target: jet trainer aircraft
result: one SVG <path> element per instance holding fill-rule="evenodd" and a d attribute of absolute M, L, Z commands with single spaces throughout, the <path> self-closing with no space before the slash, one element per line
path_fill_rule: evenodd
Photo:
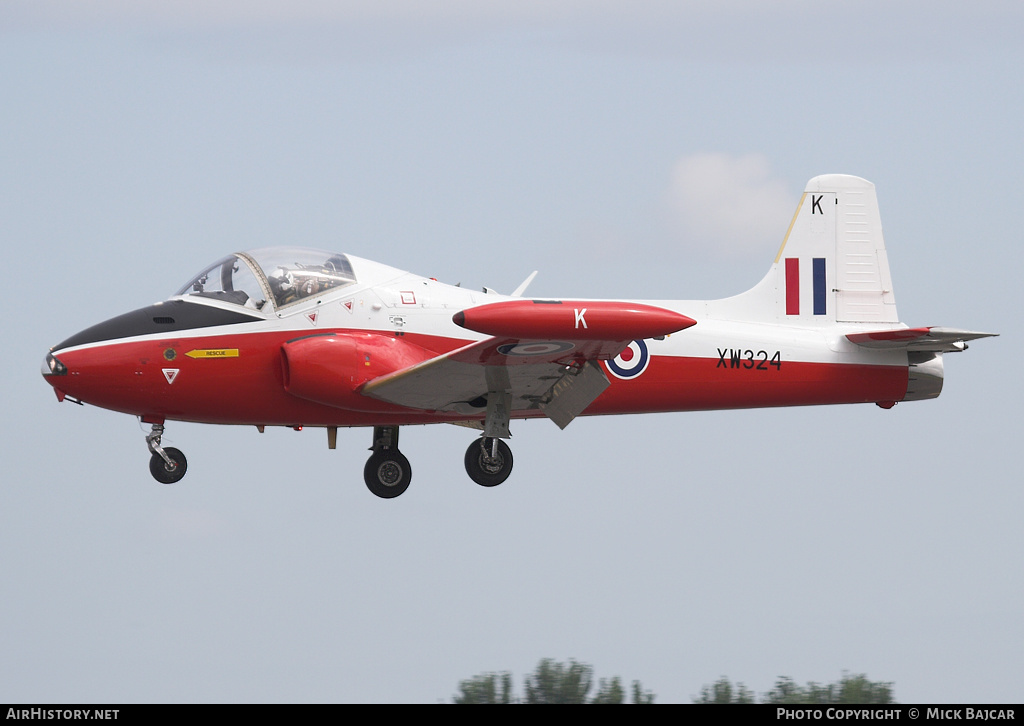
<path fill-rule="evenodd" d="M 372 453 L 364 468 L 365 485 L 380 498 L 402 495 L 411 482 L 411 466 L 398 447 L 401 425 L 449 422 L 481 430 L 463 459 L 470 478 L 484 486 L 497 486 L 510 475 L 513 459 L 507 443 L 512 419 L 547 417 L 563 429 L 577 416 L 870 402 L 882 407 L 938 397 L 943 383 L 943 353 L 963 351 L 967 341 L 993 334 L 937 327 L 909 327 L 899 322 L 873 184 L 857 177 L 827 174 L 810 180 L 767 276 L 747 293 L 712 301 L 666 301 L 531 299 L 521 297 L 532 276 L 510 296 L 452 286 L 352 256 L 302 248 L 272 248 L 234 253 L 206 267 L 168 300 L 110 319 L 70 337 L 47 353 L 42 373 L 61 401 L 84 402 L 137 416 L 152 428 L 147 438 L 152 476 L 164 484 L 180 481 L 187 469 L 186 457 L 177 449 L 160 445 L 167 420 L 209 423 L 326 428 L 329 447 L 334 449 L 338 427 L 372 427 Z"/>

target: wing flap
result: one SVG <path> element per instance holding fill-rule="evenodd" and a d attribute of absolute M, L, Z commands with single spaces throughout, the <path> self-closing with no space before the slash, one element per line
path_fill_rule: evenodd
<path fill-rule="evenodd" d="M 584 411 L 611 383 L 594 361 L 588 361 L 582 368 L 571 372 L 567 371 L 549 390 L 538 405 L 546 416 L 563 430 L 578 415 Z"/>

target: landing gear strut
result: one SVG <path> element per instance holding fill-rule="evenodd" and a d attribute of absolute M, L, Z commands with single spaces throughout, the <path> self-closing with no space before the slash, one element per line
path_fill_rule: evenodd
<path fill-rule="evenodd" d="M 473 481 L 482 486 L 489 487 L 497 486 L 506 480 L 511 472 L 513 464 L 513 457 L 509 446 L 502 439 L 487 437 L 483 437 L 471 443 L 465 454 L 465 465 L 467 473 Z"/>
<path fill-rule="evenodd" d="M 405 492 L 411 481 L 411 467 L 408 460 L 398 449 L 398 426 L 378 426 L 374 428 L 372 454 L 364 468 L 364 479 L 367 486 L 372 493 L 381 498 L 394 498 Z"/>
<path fill-rule="evenodd" d="M 159 482 L 165 484 L 172 484 L 181 480 L 185 475 L 187 468 L 187 462 L 183 452 L 173 447 L 162 448 L 161 443 L 164 426 L 160 424 L 153 424 L 150 433 L 146 437 L 147 446 L 152 453 L 149 466 L 152 476 Z"/>

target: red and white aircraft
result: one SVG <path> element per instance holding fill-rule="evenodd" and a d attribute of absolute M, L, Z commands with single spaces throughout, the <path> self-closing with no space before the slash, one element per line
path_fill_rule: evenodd
<path fill-rule="evenodd" d="M 59 398 L 133 414 L 149 425 L 150 472 L 159 482 L 174 483 L 186 473 L 186 459 L 178 449 L 160 446 L 166 420 L 264 426 L 324 427 L 333 449 L 338 427 L 373 427 L 372 452 L 363 472 L 368 489 L 384 499 L 401 495 L 411 482 L 411 466 L 398 447 L 400 425 L 446 422 L 467 425 L 483 432 L 467 449 L 464 463 L 471 479 L 484 486 L 500 485 L 511 472 L 510 420 L 546 417 L 564 429 L 576 416 L 873 402 L 882 407 L 939 396 L 943 379 L 942 353 L 965 350 L 967 341 L 992 334 L 936 327 L 907 327 L 898 320 L 873 184 L 853 176 L 825 175 L 810 180 L 767 276 L 746 294 L 712 301 L 658 301 L 527 299 L 520 296 L 532 277 L 510 296 L 463 289 L 352 256 L 308 249 L 272 248 L 232 254 L 205 268 L 168 300 L 108 320 L 68 338 L 47 354 L 42 373 Z"/>

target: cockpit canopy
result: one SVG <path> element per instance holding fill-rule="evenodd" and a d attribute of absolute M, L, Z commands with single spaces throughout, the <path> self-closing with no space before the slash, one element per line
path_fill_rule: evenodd
<path fill-rule="evenodd" d="M 266 302 L 270 299 L 272 308 L 279 310 L 302 300 L 354 283 L 356 279 L 349 261 L 345 255 L 315 249 L 288 247 L 273 247 L 232 254 L 207 267 L 179 290 L 176 295 L 193 295 L 217 300 L 267 312 Z"/>

